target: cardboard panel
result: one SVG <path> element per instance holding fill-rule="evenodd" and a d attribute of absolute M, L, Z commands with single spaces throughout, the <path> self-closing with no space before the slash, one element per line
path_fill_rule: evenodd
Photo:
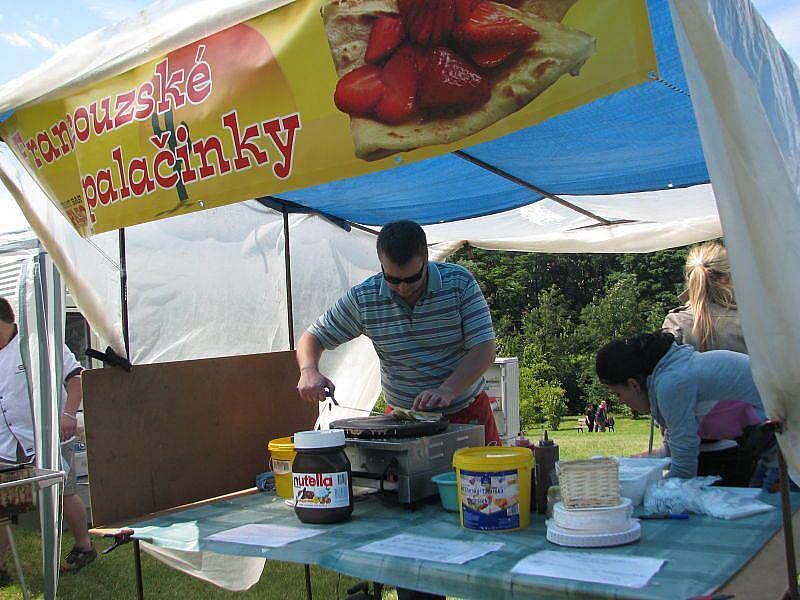
<path fill-rule="evenodd" d="M 255 475 L 268 469 L 267 444 L 269 440 L 313 427 L 319 407 L 302 402 L 295 388 L 299 375 L 293 352 L 274 353 L 135 366 L 129 374 L 116 367 L 86 371 L 82 377 L 93 521 L 96 526 L 117 524 L 180 505 L 253 487 Z"/>

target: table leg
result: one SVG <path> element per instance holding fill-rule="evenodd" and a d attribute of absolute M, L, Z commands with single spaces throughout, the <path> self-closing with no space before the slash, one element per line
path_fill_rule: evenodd
<path fill-rule="evenodd" d="M 305 564 L 304 567 L 306 594 L 307 600 L 312 600 L 311 575 L 310 570 L 310 566 L 307 564 Z"/>
<path fill-rule="evenodd" d="M 788 596 L 790 600 L 800 600 L 800 594 L 798 593 L 797 572 L 793 532 L 792 519 L 791 501 L 789 493 L 789 480 L 788 471 L 784 457 L 779 448 L 778 453 L 780 480 L 781 506 L 783 514 L 784 531 L 787 571 L 789 590 Z"/>
<path fill-rule="evenodd" d="M 29 600 L 30 596 L 27 588 L 19 556 L 10 525 L 6 525 L 6 533 L 8 537 L 10 546 L 12 553 L 15 566 L 20 582 L 24 600 Z"/>
<path fill-rule="evenodd" d="M 140 543 L 138 539 L 133 539 L 135 568 L 136 580 L 137 600 L 143 600 L 144 597 L 143 592 L 143 585 L 141 561 Z"/>

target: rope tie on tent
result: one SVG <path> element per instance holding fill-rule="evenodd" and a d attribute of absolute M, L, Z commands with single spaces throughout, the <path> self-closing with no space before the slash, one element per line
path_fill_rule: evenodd
<path fill-rule="evenodd" d="M 684 95 L 691 98 L 691 94 L 687 91 L 672 83 L 662 78 L 652 71 L 651 70 L 648 74 L 649 79 L 654 82 L 658 83 L 676 92 Z"/>
<path fill-rule="evenodd" d="M 126 358 L 119 355 L 109 346 L 104 353 L 92 348 L 87 348 L 86 352 L 86 356 L 99 360 L 108 365 L 121 368 L 127 372 L 131 372 L 132 365 Z"/>

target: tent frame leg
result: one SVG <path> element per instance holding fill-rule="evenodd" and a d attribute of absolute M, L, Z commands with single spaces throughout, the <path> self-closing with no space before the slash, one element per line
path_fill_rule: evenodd
<path fill-rule="evenodd" d="M 787 597 L 791 600 L 800 600 L 800 594 L 798 590 L 796 557 L 795 551 L 792 518 L 791 501 L 789 490 L 789 479 L 787 466 L 782 452 L 778 448 L 778 458 L 780 479 L 779 483 L 780 487 L 781 501 L 785 547 L 788 584 L 788 593 Z"/>
<path fill-rule="evenodd" d="M 133 539 L 133 545 L 135 572 L 137 599 L 142 600 L 144 599 L 141 559 L 140 543 L 138 539 Z"/>
<path fill-rule="evenodd" d="M 311 576 L 310 567 L 308 564 L 304 564 L 305 585 L 306 591 L 306 596 L 307 600 L 313 600 L 312 597 Z"/>
<path fill-rule="evenodd" d="M 19 555 L 14 538 L 12 529 L 10 525 L 6 523 L 5 528 L 17 573 L 20 583 L 24 600 L 29 600 L 30 596 L 27 587 Z"/>

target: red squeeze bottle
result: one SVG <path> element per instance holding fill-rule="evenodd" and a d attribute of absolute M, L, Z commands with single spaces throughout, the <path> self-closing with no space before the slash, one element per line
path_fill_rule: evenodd
<path fill-rule="evenodd" d="M 538 514 L 546 514 L 547 508 L 547 492 L 552 483 L 551 475 L 559 458 L 559 451 L 558 446 L 554 441 L 549 439 L 547 431 L 545 429 L 543 438 L 533 447 L 535 466 L 535 486 L 536 506 Z"/>
<path fill-rule="evenodd" d="M 526 438 L 523 432 L 519 432 L 517 437 L 515 438 L 513 446 L 518 447 L 524 447 L 530 449 L 532 453 L 534 450 L 534 446 L 529 439 Z M 533 513 L 536 508 L 535 480 L 533 471 L 532 473 L 531 480 L 531 489 L 530 496 L 531 500 L 530 505 L 530 512 Z"/>

